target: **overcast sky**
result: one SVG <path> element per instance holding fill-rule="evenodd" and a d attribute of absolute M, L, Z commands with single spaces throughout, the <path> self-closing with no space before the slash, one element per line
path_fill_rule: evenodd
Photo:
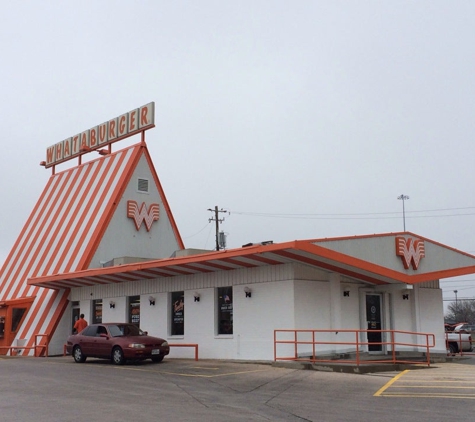
<path fill-rule="evenodd" d="M 471 1 L 225 1 L 53 1 L 3 2 L 0 17 L 1 142 L 2 158 L 0 191 L 3 203 L 0 237 L 0 264 L 5 259 L 52 172 L 39 166 L 48 146 L 154 100 L 156 127 L 146 133 L 147 143 L 186 247 L 214 249 L 214 224 L 208 221 L 215 205 L 228 211 L 220 228 L 228 234 L 228 248 L 265 240 L 280 241 L 403 231 L 402 201 L 396 198 L 403 193 L 411 198 L 405 202 L 406 230 L 475 255 L 474 135 L 475 131 L 475 2 Z M 452 299 L 456 288 L 459 298 L 475 296 L 475 275 L 444 283 L 444 299 Z M 141 140 L 137 137 L 113 145 L 114 151 Z"/>

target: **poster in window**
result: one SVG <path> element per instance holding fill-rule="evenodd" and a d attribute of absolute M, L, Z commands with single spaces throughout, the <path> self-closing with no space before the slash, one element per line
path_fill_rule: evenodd
<path fill-rule="evenodd" d="M 93 323 L 102 323 L 102 300 L 94 300 L 93 303 Z"/>
<path fill-rule="evenodd" d="M 171 325 L 171 335 L 184 335 L 184 291 L 174 292 L 171 295 L 171 310 L 172 314 Z"/>
<path fill-rule="evenodd" d="M 233 294 L 232 287 L 225 287 L 221 288 L 218 288 L 218 334 L 223 335 L 228 335 L 233 334 Z"/>
<path fill-rule="evenodd" d="M 130 296 L 129 299 L 129 322 L 139 327 L 140 323 L 140 296 Z"/>

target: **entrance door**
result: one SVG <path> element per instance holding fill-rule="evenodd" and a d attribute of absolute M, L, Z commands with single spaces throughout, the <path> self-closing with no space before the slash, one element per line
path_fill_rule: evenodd
<path fill-rule="evenodd" d="M 381 316 L 381 296 L 374 294 L 366 294 L 366 312 L 367 328 L 369 331 L 367 332 L 368 350 L 370 352 L 382 352 L 382 345 L 377 343 L 382 343 L 382 334 L 380 331 L 376 331 L 382 329 Z M 375 330 L 374 332 L 371 331 Z"/>
<path fill-rule="evenodd" d="M 76 305 L 72 307 L 72 320 L 71 333 L 74 333 L 74 325 L 79 318 L 80 316 L 80 309 L 78 305 Z"/>

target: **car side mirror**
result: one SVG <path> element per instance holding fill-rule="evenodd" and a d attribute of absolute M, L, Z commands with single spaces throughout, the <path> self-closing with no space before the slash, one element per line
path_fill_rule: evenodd
<path fill-rule="evenodd" d="M 144 335 L 148 335 L 148 332 L 146 331 L 143 332 Z"/>

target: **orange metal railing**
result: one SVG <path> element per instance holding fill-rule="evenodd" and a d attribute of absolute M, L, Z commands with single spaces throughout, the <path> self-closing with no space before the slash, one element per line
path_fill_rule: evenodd
<path fill-rule="evenodd" d="M 274 330 L 274 360 L 318 362 L 336 362 L 335 355 L 355 355 L 354 359 L 344 357 L 343 362 L 359 365 L 366 363 L 395 363 L 425 364 L 430 366 L 430 349 L 435 347 L 435 334 L 395 330 L 352 330 L 348 329 L 336 330 L 297 330 L 285 329 L 283 330 Z M 379 355 L 368 355 L 368 350 L 374 346 L 381 349 L 381 353 L 385 353 L 385 359 Z M 368 333 L 374 334 L 381 333 L 381 341 L 367 341 Z M 422 352 L 424 360 L 416 360 L 410 357 L 411 352 Z M 278 349 L 285 349 L 286 356 L 278 356 Z M 329 339 L 338 335 L 339 341 Z M 401 352 L 406 352 L 407 357 L 402 357 Z"/>
<path fill-rule="evenodd" d="M 172 348 L 177 347 L 191 347 L 195 349 L 195 358 L 194 356 L 195 361 L 198 361 L 198 344 L 184 343 L 180 343 L 170 344 L 169 342 L 169 346 Z"/>
<path fill-rule="evenodd" d="M 48 352 L 49 336 L 46 334 L 35 334 L 35 340 L 33 346 L 14 345 L 8 346 L 0 346 L 0 350 L 5 350 L 12 356 L 27 356 L 22 353 L 27 350 L 34 350 L 34 357 L 42 356 L 41 355 L 44 350 L 44 356 L 48 358 Z M 45 343 L 41 345 L 38 340 L 43 337 L 46 338 Z"/>
<path fill-rule="evenodd" d="M 453 355 L 457 354 L 462 355 L 474 355 L 475 353 L 473 349 L 475 342 L 470 334 L 467 339 L 466 337 L 468 333 L 463 331 L 459 332 L 446 332 L 445 335 L 447 351 L 447 355 Z M 455 343 L 457 350 L 453 351 L 449 348 L 449 343 Z M 449 342 L 449 335 L 453 336 Z"/>

